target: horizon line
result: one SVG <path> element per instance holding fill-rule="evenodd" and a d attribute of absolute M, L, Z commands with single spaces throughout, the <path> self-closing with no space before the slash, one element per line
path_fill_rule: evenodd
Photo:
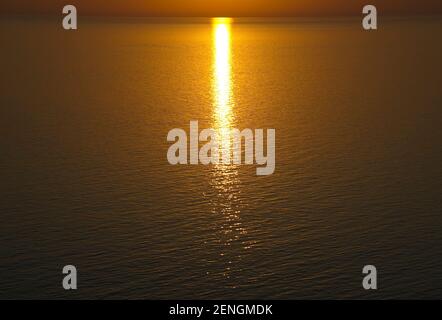
<path fill-rule="evenodd" d="M 188 18 L 209 18 L 207 19 L 224 17 L 233 18 L 358 18 L 363 16 L 363 14 L 355 14 L 329 14 L 307 15 L 231 15 L 160 15 L 123 15 L 101 14 L 86 14 L 82 15 L 78 14 L 79 17 L 92 18 L 151 18 L 160 19 L 164 18 L 168 19 L 181 18 L 185 19 Z M 380 15 L 378 11 L 378 17 L 384 17 L 388 18 L 397 17 L 402 17 L 406 18 L 411 17 L 438 17 L 442 18 L 442 13 L 427 13 L 419 12 L 406 14 L 402 13 L 392 13 Z M 0 17 L 58 17 L 64 16 L 60 11 L 60 14 L 50 13 L 0 13 Z"/>

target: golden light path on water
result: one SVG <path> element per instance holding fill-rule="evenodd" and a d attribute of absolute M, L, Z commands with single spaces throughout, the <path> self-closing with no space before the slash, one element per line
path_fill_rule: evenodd
<path fill-rule="evenodd" d="M 232 74 L 232 32 L 231 27 L 233 22 L 231 18 L 214 18 L 212 22 L 213 34 L 213 97 L 212 126 L 217 132 L 220 151 L 220 163 L 213 166 L 211 177 L 211 184 L 215 193 L 210 199 L 212 205 L 213 213 L 219 218 L 215 218 L 214 230 L 219 248 L 218 270 L 218 275 L 227 281 L 226 286 L 233 287 L 238 287 L 242 285 L 238 280 L 242 272 L 241 263 L 243 256 L 254 244 L 248 239 L 247 232 L 241 220 L 241 210 L 246 206 L 241 195 L 242 188 L 239 176 L 239 166 L 229 163 L 224 165 L 221 160 L 227 154 L 231 161 L 232 145 L 230 131 L 234 126 L 235 121 L 234 84 Z"/>
<path fill-rule="evenodd" d="M 220 147 L 223 152 L 231 152 L 231 148 L 229 132 L 232 126 L 233 110 L 232 80 L 231 73 L 231 24 L 232 20 L 229 18 L 213 18 L 214 64 L 214 99 L 215 103 L 214 116 L 214 125 L 218 132 L 221 136 Z"/>

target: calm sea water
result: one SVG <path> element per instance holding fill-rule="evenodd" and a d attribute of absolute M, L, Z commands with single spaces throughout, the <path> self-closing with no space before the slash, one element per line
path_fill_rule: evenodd
<path fill-rule="evenodd" d="M 59 19 L 1 18 L 0 168 L 1 172 L 0 298 L 133 298 L 154 299 L 177 298 L 442 298 L 442 150 L 441 145 L 442 129 L 442 19 L 381 19 L 377 32 L 363 32 L 359 20 L 324 21 L 250 20 L 221 21 L 215 24 L 208 20 L 106 20 L 80 19 L 77 32 L 63 31 Z M 188 130 L 189 120 L 199 120 L 200 127 L 276 128 L 276 172 L 269 176 L 256 176 L 255 166 L 174 166 L 167 164 L 167 132 L 175 127 Z M 74 264 L 80 273 L 77 292 L 66 292 L 61 287 L 63 265 Z M 365 292 L 361 287 L 363 265 L 374 264 L 378 270 L 378 291 Z"/>

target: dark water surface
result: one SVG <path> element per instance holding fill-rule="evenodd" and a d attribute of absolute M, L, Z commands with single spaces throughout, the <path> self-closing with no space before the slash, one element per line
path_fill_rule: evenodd
<path fill-rule="evenodd" d="M 0 29 L 3 47 L 0 51 L 1 79 L 0 114 L 1 225 L 0 230 L 0 298 L 9 298 L 321 298 L 442 298 L 442 143 L 442 19 L 382 20 L 377 32 L 363 32 L 359 20 L 280 22 L 235 21 L 212 24 L 208 21 L 158 23 L 148 20 L 117 21 L 107 20 L 80 20 L 78 31 L 63 31 L 59 20 L 1 18 Z M 173 127 L 188 130 L 189 120 L 199 120 L 200 127 L 276 128 L 276 170 L 272 176 L 256 176 L 255 166 L 173 166 L 167 163 L 167 134 Z M 79 289 L 74 293 L 62 290 L 62 266 L 74 264 L 79 272 Z M 362 266 L 369 264 L 377 266 L 379 290 L 370 292 L 362 290 Z"/>

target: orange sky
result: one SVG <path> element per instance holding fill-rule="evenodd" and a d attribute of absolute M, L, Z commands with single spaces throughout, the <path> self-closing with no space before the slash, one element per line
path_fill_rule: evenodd
<path fill-rule="evenodd" d="M 372 4 L 376 5 L 380 14 L 442 14 L 442 0 L 1 0 L 0 7 L 0 14 L 27 14 L 40 13 L 44 14 L 53 13 L 61 13 L 61 8 L 67 4 L 75 4 L 80 14 L 87 15 L 141 16 L 316 16 L 339 15 L 360 15 L 362 7 L 367 4 Z"/>

